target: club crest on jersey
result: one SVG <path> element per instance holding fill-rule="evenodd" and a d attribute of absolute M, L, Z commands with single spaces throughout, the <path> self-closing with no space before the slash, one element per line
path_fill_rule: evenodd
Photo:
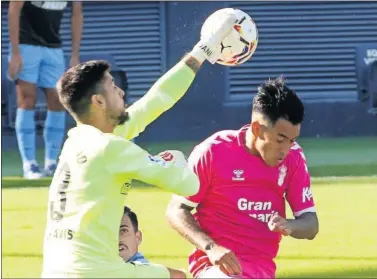
<path fill-rule="evenodd" d="M 232 178 L 233 181 L 243 181 L 246 179 L 243 176 L 244 170 L 236 169 L 238 170 L 234 170 L 233 172 L 234 176 Z"/>
<path fill-rule="evenodd" d="M 286 177 L 287 171 L 287 167 L 284 165 L 283 165 L 279 168 L 279 172 L 278 185 L 281 186 L 283 185 L 285 177 Z"/>

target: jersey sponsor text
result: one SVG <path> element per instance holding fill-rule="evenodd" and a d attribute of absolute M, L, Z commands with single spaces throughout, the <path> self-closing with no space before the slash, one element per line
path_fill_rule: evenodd
<path fill-rule="evenodd" d="M 240 198 L 238 201 L 237 206 L 238 204 L 238 209 L 242 211 L 250 210 L 255 211 L 270 211 L 269 213 L 260 213 L 258 212 L 249 214 L 249 216 L 263 222 L 269 222 L 270 218 L 275 214 L 275 211 L 271 211 L 272 206 L 272 203 L 268 201 L 269 202 L 257 201 L 250 201 L 245 198 Z"/>

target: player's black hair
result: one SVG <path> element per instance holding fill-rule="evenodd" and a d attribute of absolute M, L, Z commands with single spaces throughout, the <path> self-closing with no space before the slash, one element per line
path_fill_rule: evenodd
<path fill-rule="evenodd" d="M 79 116 L 86 113 L 91 103 L 91 98 L 94 94 L 98 94 L 100 91 L 105 73 L 110 70 L 110 66 L 105 60 L 93 60 L 79 64 L 71 68 L 63 74 L 57 85 L 57 90 L 60 101 L 69 112 Z"/>
<path fill-rule="evenodd" d="M 287 86 L 283 77 L 280 77 L 276 79 L 271 79 L 267 81 L 262 85 L 258 87 L 257 93 L 253 100 L 253 106 L 252 111 L 260 113 L 267 117 L 271 122 L 274 125 L 280 117 L 281 118 L 286 119 L 294 125 L 300 124 L 304 118 L 304 106 L 298 95 L 291 89 Z"/>
<path fill-rule="evenodd" d="M 137 216 L 129 207 L 125 206 L 124 205 L 124 210 L 123 214 L 129 217 L 133 226 L 135 232 L 137 232 L 139 229 L 138 224 L 138 220 Z"/>

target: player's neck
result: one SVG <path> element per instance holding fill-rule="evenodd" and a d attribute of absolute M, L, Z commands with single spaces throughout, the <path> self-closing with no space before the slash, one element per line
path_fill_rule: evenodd
<path fill-rule="evenodd" d="M 96 117 L 93 115 L 91 115 L 91 116 L 80 119 L 77 121 L 79 124 L 83 124 L 92 126 L 104 133 L 112 133 L 114 130 L 115 126 L 111 125 L 110 126 L 108 121 L 103 121 L 106 119 L 99 117 L 101 118 Z"/>
<path fill-rule="evenodd" d="M 254 144 L 255 140 L 254 136 L 251 130 L 251 128 L 249 128 L 246 132 L 244 146 L 245 144 L 245 147 L 250 154 L 254 155 L 259 157 L 260 155 L 256 148 Z"/>

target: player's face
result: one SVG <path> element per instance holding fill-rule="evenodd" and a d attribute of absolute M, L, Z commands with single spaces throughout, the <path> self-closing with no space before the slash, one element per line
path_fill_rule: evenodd
<path fill-rule="evenodd" d="M 114 80 L 111 74 L 107 72 L 104 79 L 104 95 L 106 102 L 106 112 L 108 116 L 111 120 L 115 121 L 117 125 L 125 123 L 129 118 L 128 114 L 125 110 L 126 106 L 124 102 L 124 98 L 125 92 L 117 86 L 115 85 Z"/>
<path fill-rule="evenodd" d="M 127 215 L 124 215 L 121 221 L 121 224 L 119 234 L 119 252 L 120 258 L 121 256 L 125 262 L 138 252 L 138 247 L 141 243 L 142 237 L 142 235 L 140 231 L 135 232 L 134 228 L 130 219 Z"/>
<path fill-rule="evenodd" d="M 280 164 L 284 159 L 288 153 L 292 145 L 300 133 L 300 124 L 294 125 L 288 121 L 284 119 L 279 119 L 274 126 L 270 125 L 261 127 L 258 137 L 256 141 L 256 146 L 261 156 L 267 165 L 274 167 Z"/>

